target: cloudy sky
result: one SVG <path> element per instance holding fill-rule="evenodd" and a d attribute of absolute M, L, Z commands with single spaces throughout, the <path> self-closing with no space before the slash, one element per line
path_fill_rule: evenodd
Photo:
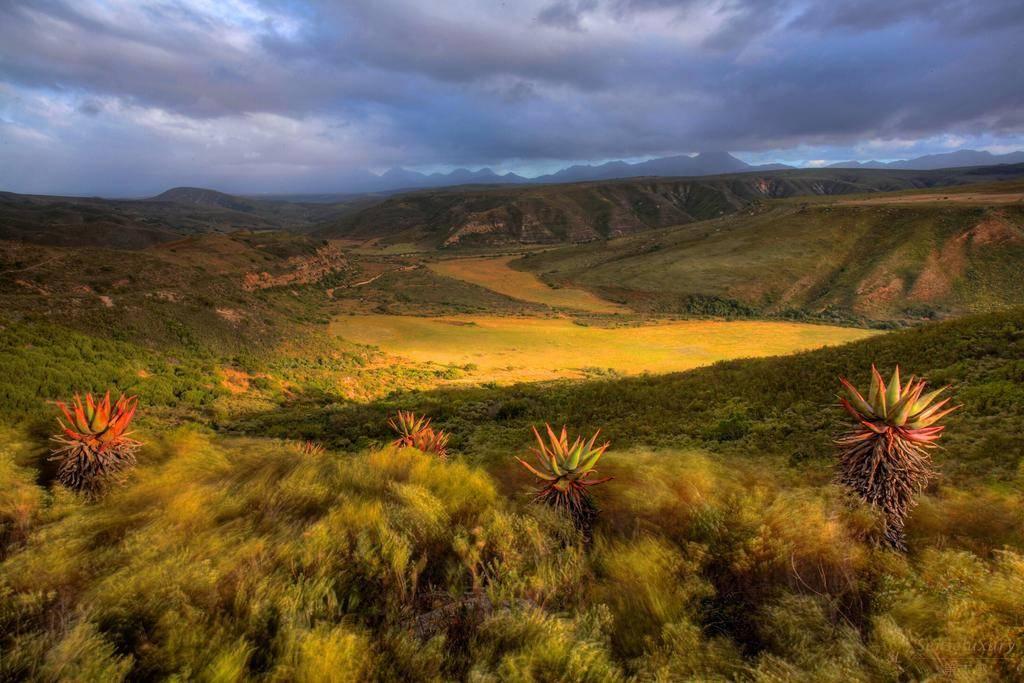
<path fill-rule="evenodd" d="M 780 161 L 818 164 L 843 159 L 894 159 L 965 148 L 1007 151 L 1024 148 L 1024 3 L 1019 0 L 449 0 L 355 0 L 331 2 L 289 0 L 0 0 L 0 189 L 39 193 L 142 195 L 185 183 L 232 191 L 342 191 L 353 173 L 399 165 L 428 171 L 487 166 L 531 175 L 576 163 L 725 149 L 750 162 Z"/>

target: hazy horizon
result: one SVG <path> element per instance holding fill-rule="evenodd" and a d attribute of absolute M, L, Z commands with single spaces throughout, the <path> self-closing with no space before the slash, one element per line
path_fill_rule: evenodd
<path fill-rule="evenodd" d="M 455 182 L 430 185 L 404 185 L 400 183 L 383 184 L 375 188 L 357 186 L 305 191 L 300 189 L 292 191 L 273 189 L 251 191 L 241 187 L 228 187 L 212 186 L 186 182 L 134 193 L 98 193 L 80 192 L 40 193 L 26 192 L 21 194 L 31 195 L 54 196 L 131 200 L 150 199 L 170 190 L 191 188 L 249 197 L 299 197 L 360 195 L 422 189 L 451 187 L 475 182 L 464 183 Z M 490 170 L 498 176 L 516 172 L 488 166 L 435 167 L 414 169 L 397 166 L 380 171 L 366 170 L 367 177 L 385 180 L 387 170 L 413 171 L 428 176 L 432 174 L 446 175 L 454 171 L 469 171 L 473 173 Z M 634 164 L 659 159 L 659 157 L 645 157 L 640 159 L 584 161 L 572 162 L 545 170 L 534 176 L 522 176 L 525 184 L 541 177 L 541 183 L 560 183 L 589 182 L 585 180 L 544 180 L 543 177 L 560 170 L 565 170 L 576 164 L 598 166 L 604 163 L 623 161 Z M 811 170 L 828 167 L 826 163 L 791 161 L 767 162 L 758 161 L 757 164 L 781 163 L 789 165 L 792 170 Z M 848 161 L 892 163 L 908 159 L 861 159 Z M 615 175 L 607 180 L 626 179 L 642 176 Z M 753 165 L 752 169 L 733 173 L 756 173 L 758 167 Z M 699 177 L 719 174 L 691 174 L 689 177 Z M 953 154 L 958 151 L 975 152 L 988 150 L 953 150 Z M 0 192 L 9 192 L 12 190 L 0 187 Z M 732 155 L 748 164 L 740 155 Z M 1024 154 L 1024 150 L 1015 150 L 1016 153 Z M 701 153 L 694 153 L 686 156 L 696 156 Z M 847 165 L 838 168 L 853 168 Z M 954 165 L 942 168 L 956 168 Z"/>

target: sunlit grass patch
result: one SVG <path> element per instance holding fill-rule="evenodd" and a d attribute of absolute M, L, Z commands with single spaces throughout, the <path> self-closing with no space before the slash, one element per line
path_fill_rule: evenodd
<path fill-rule="evenodd" d="M 457 318 L 425 318 L 413 316 L 363 315 L 339 317 L 332 325 L 332 332 L 353 342 L 376 345 L 387 352 L 418 362 L 470 368 L 461 381 L 520 381 L 582 376 L 595 366 L 625 374 L 656 373 L 678 371 L 733 358 L 786 354 L 865 338 L 877 333 L 861 329 L 783 322 L 725 321 L 680 321 L 630 327 L 605 328 L 576 325 L 570 320 L 489 316 L 461 316 Z"/>
<path fill-rule="evenodd" d="M 439 274 L 473 283 L 513 298 L 557 307 L 597 313 L 616 313 L 629 312 L 628 308 L 607 301 L 583 289 L 551 287 L 530 272 L 513 269 L 508 263 L 520 257 L 512 256 L 448 259 L 429 263 L 429 267 Z"/>

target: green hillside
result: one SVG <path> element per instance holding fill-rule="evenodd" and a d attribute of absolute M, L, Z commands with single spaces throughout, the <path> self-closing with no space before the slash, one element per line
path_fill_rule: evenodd
<path fill-rule="evenodd" d="M 21 241 L 51 246 L 98 247 L 124 249 L 140 249 L 177 240 L 186 236 L 216 232 L 225 233 L 242 230 L 288 230 L 298 232 L 308 231 L 321 222 L 334 220 L 377 200 L 372 197 L 360 197 L 328 203 L 305 203 L 243 198 L 198 188 L 176 188 L 153 198 L 136 200 L 30 195 L 0 192 L 0 239 Z"/>
<path fill-rule="evenodd" d="M 400 195 L 322 225 L 316 232 L 322 237 L 373 240 L 383 243 L 415 243 L 428 247 L 450 248 L 591 241 L 638 233 L 657 228 L 695 222 L 734 213 L 767 198 L 839 195 L 957 185 L 1021 177 L 1024 165 L 974 169 L 957 169 L 938 171 L 893 171 L 828 169 L 750 173 L 694 178 L 645 178 L 531 187 L 461 188 L 422 191 Z"/>
<path fill-rule="evenodd" d="M 639 310 L 658 312 L 788 316 L 812 315 L 828 318 L 876 320 L 934 318 L 1022 303 L 1020 282 L 1024 272 L 1024 203 L 987 203 L 983 198 L 974 204 L 945 201 L 898 204 L 856 205 L 837 202 L 791 200 L 768 203 L 744 214 L 620 239 L 531 254 L 511 265 L 538 273 L 550 283 L 581 285 L 613 301 L 623 302 Z M 1021 191 L 1019 182 L 987 187 L 992 191 Z"/>
<path fill-rule="evenodd" d="M 191 236 L 147 249 L 126 251 L 101 248 L 49 247 L 0 239 L 0 305 L 3 318 L 61 324 L 92 335 L 163 349 L 186 348 L 225 355 L 270 346 L 314 328 L 320 334 L 332 316 L 352 312 L 381 312 L 446 314 L 484 311 L 529 312 L 538 308 L 461 281 L 441 277 L 405 259 L 354 254 L 321 240 L 286 232 L 239 232 L 230 235 L 210 234 Z"/>

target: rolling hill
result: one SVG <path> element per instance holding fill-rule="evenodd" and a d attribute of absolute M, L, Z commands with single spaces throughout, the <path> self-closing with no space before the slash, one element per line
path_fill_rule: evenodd
<path fill-rule="evenodd" d="M 52 321 L 90 333 L 152 345 L 180 344 L 193 349 L 200 345 L 221 350 L 280 336 L 284 330 L 313 315 L 325 294 L 299 287 L 331 278 L 341 285 L 362 271 L 336 248 L 305 236 L 276 232 L 194 235 L 141 250 L 119 251 L 104 248 L 47 246 L 0 240 L 0 306 L 7 316 Z"/>
<path fill-rule="evenodd" d="M 303 232 L 324 221 L 334 220 L 377 199 L 355 197 L 329 203 L 304 203 L 244 198 L 200 188 L 175 188 L 150 199 L 135 200 L 28 195 L 0 192 L 0 238 L 49 245 L 72 246 L 98 246 L 123 249 L 139 249 L 180 239 L 185 236 L 210 232 L 230 232 L 240 230 L 287 230 Z"/>
<path fill-rule="evenodd" d="M 153 202 L 168 202 L 178 204 L 184 204 L 207 208 L 223 209 L 248 213 L 258 212 L 261 204 L 266 205 L 266 202 L 259 202 L 205 188 L 187 187 L 175 187 L 151 198 Z"/>
<path fill-rule="evenodd" d="M 511 265 L 539 273 L 549 282 L 584 286 L 604 296 L 642 310 L 682 313 L 794 316 L 809 313 L 817 316 L 867 320 L 908 319 L 951 315 L 1024 303 L 1019 284 L 1024 273 L 1024 183 L 1017 181 L 929 194 L 866 195 L 851 200 L 822 199 L 773 201 L 740 215 L 603 242 L 531 254 Z"/>
<path fill-rule="evenodd" d="M 460 188 L 416 192 L 393 197 L 324 225 L 315 232 L 321 237 L 377 240 L 383 243 L 415 243 L 430 247 L 493 246 L 515 244 L 551 244 L 563 242 L 586 242 L 638 233 L 657 228 L 685 224 L 734 213 L 764 199 L 799 196 L 836 195 L 956 185 L 1024 176 L 1024 165 L 944 171 L 796 170 L 738 174 L 699 178 L 651 178 L 519 188 Z"/>

